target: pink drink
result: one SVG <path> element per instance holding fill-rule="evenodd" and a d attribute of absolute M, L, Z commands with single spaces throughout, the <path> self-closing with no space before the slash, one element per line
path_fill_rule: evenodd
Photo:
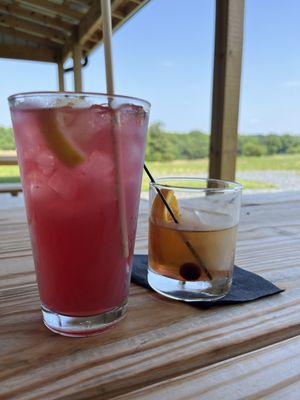
<path fill-rule="evenodd" d="M 80 317 L 92 316 L 108 313 L 125 305 L 127 301 L 136 229 L 149 107 L 147 103 L 119 97 L 119 106 L 112 108 L 107 105 L 86 105 L 70 94 L 66 106 L 46 108 L 12 104 L 12 119 L 25 197 L 28 222 L 31 238 L 40 296 L 43 308 L 47 311 L 65 316 Z M 118 193 L 118 184 L 124 195 L 123 202 L 126 217 L 125 244 L 120 220 L 120 201 Z M 116 140 L 119 140 L 119 153 L 116 153 Z"/>

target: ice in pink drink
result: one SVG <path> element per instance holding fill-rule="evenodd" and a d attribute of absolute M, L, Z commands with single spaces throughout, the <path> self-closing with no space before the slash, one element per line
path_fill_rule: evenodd
<path fill-rule="evenodd" d="M 131 265 L 134 247 L 147 125 L 147 114 L 141 106 L 126 104 L 114 109 L 98 105 L 82 108 L 71 106 L 43 109 L 17 107 L 12 109 L 13 124 L 25 198 L 29 226 L 41 300 L 44 307 L 56 313 L 72 316 L 83 316 L 100 314 L 121 306 L 126 300 L 128 295 Z M 118 199 L 117 183 L 121 183 L 124 195 L 127 226 L 128 252 L 124 251 L 120 222 L 120 205 Z M 120 166 L 122 170 L 122 182 L 118 182 L 116 163 L 115 143 L 116 133 L 119 138 L 121 151 Z"/>

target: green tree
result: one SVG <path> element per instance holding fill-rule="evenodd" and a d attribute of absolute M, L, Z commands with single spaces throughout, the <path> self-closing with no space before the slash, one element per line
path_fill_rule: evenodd
<path fill-rule="evenodd" d="M 11 150 L 15 149 L 15 145 L 13 137 L 12 129 L 10 128 L 8 128 L 0 127 L 0 150 Z"/>
<path fill-rule="evenodd" d="M 269 155 L 276 154 L 282 152 L 282 145 L 281 141 L 280 136 L 273 134 L 271 134 L 264 137 L 263 143 L 266 147 L 267 148 L 267 152 Z"/>
<path fill-rule="evenodd" d="M 250 142 L 247 142 L 243 147 L 243 155 L 248 156 L 261 156 L 266 154 L 267 153 L 267 149 L 263 146 L 259 144 Z"/>
<path fill-rule="evenodd" d="M 147 140 L 146 157 L 145 157 L 147 161 L 170 161 L 175 159 L 174 149 L 171 141 L 169 137 L 170 135 L 162 131 L 162 125 L 159 121 L 158 123 L 153 124 L 149 127 Z"/>
<path fill-rule="evenodd" d="M 288 154 L 300 154 L 300 145 L 296 145 L 298 146 L 290 147 L 288 148 L 287 153 Z"/>

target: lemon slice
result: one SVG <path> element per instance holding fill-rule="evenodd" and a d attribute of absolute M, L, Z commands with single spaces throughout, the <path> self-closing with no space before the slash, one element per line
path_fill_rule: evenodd
<path fill-rule="evenodd" d="M 76 149 L 71 144 L 64 136 L 63 132 L 59 128 L 56 120 L 55 111 L 47 110 L 44 114 L 41 120 L 41 132 L 49 148 L 63 164 L 70 168 L 75 167 L 83 163 L 85 159 L 81 153 Z"/>
<path fill-rule="evenodd" d="M 165 205 L 159 194 L 157 194 L 153 202 L 151 210 L 151 217 L 155 220 L 165 222 L 167 223 L 174 222 L 172 216 Z M 161 189 L 160 191 L 164 197 L 167 203 L 171 209 L 174 215 L 179 223 L 181 219 L 178 202 L 173 191 L 168 189 Z"/>

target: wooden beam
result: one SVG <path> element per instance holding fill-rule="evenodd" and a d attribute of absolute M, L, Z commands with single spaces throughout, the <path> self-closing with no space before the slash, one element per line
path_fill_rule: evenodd
<path fill-rule="evenodd" d="M 87 6 L 91 6 L 94 0 L 71 0 L 71 2 L 75 2 L 79 4 L 82 4 Z"/>
<path fill-rule="evenodd" d="M 63 91 L 65 90 L 64 85 L 64 63 L 61 61 L 60 60 L 57 64 L 58 68 L 58 81 L 59 91 Z"/>
<path fill-rule="evenodd" d="M 63 21 L 60 18 L 47 16 L 39 13 L 35 11 L 31 11 L 27 9 L 21 7 L 17 5 L 13 5 L 3 4 L 0 3 L 0 12 L 10 15 L 22 18 L 36 23 L 41 25 L 51 27 L 58 30 L 64 31 L 71 32 L 74 25 Z"/>
<path fill-rule="evenodd" d="M 24 47 L 24 46 L 0 44 L 0 58 L 5 58 L 37 61 L 52 62 L 56 62 L 57 55 L 55 51 L 51 49 L 47 49 L 45 48 L 41 49 L 30 47 Z"/>
<path fill-rule="evenodd" d="M 216 0 L 215 39 L 214 67 L 211 132 L 210 145 L 210 153 L 209 176 L 214 178 L 234 180 L 237 154 L 237 135 L 239 104 L 243 33 L 244 7 L 244 0 Z"/>
<path fill-rule="evenodd" d="M 135 4 L 140 5 L 142 1 L 140 0 L 127 0 L 130 2 Z"/>
<path fill-rule="evenodd" d="M 65 34 L 52 28 L 47 27 L 31 22 L 20 19 L 17 17 L 2 14 L 0 17 L 0 24 L 5 25 L 9 27 L 16 28 L 26 31 L 33 35 L 36 35 L 49 38 L 51 40 L 60 43 L 64 43 L 68 41 L 68 39 Z"/>
<path fill-rule="evenodd" d="M 67 16 L 79 21 L 82 17 L 84 14 L 72 8 L 45 0 L 15 0 L 16 2 L 21 3 L 27 4 L 34 7 L 39 8 L 40 12 L 47 11 L 53 13 L 54 15 Z"/>
<path fill-rule="evenodd" d="M 112 12 L 112 17 L 113 17 L 117 19 L 122 20 L 126 17 L 126 13 L 122 12 L 118 10 L 119 11 L 116 11 Z"/>
<path fill-rule="evenodd" d="M 0 186 L 0 193 L 9 193 L 13 196 L 17 196 L 18 194 L 18 193 L 22 192 L 22 187 L 21 183 L 11 183 L 5 184 L 7 183 L 1 183 Z"/>
<path fill-rule="evenodd" d="M 80 44 L 83 45 L 97 30 L 101 29 L 102 22 L 101 7 L 101 0 L 95 0 L 89 10 L 86 14 L 82 19 L 79 25 L 78 32 L 78 36 Z M 151 0 L 142 0 L 140 4 L 135 7 L 130 12 L 126 13 L 117 9 L 123 4 L 124 0 L 112 0 L 112 16 L 119 19 L 118 23 L 113 23 L 113 31 L 115 31 L 129 19 L 141 8 Z M 63 53 L 64 60 L 68 57 L 71 51 L 71 46 L 65 46 Z M 123 19 L 120 19 L 121 15 L 123 15 Z M 94 48 L 98 44 L 95 44 Z"/>
<path fill-rule="evenodd" d="M 1 166 L 6 165 L 4 166 L 13 165 L 18 165 L 17 155 L 1 155 L 0 153 L 0 164 Z"/>
<path fill-rule="evenodd" d="M 80 43 L 82 43 L 98 29 L 101 27 L 102 21 L 101 4 L 101 0 L 98 0 L 93 3 L 93 5 L 85 16 L 80 23 L 78 32 L 79 38 Z M 117 9 L 123 2 L 123 0 L 113 0 L 111 8 L 112 14 L 113 16 Z"/>
<path fill-rule="evenodd" d="M 81 92 L 82 90 L 82 84 L 81 65 L 81 57 L 82 53 L 81 51 L 81 47 L 79 44 L 75 44 L 73 47 L 73 57 L 74 77 L 74 90 L 77 92 Z"/>
<path fill-rule="evenodd" d="M 95 32 L 97 28 L 101 25 L 101 0 L 96 0 L 93 4 L 88 12 L 82 20 L 79 25 L 78 32 L 79 41 L 81 44 L 84 43 L 87 38 Z"/>
<path fill-rule="evenodd" d="M 62 47 L 59 46 L 59 44 L 54 42 L 50 40 L 39 36 L 35 36 L 31 34 L 21 31 L 17 30 L 13 28 L 7 27 L 0 25 L 0 32 L 4 33 L 11 36 L 12 37 L 29 41 L 34 43 L 39 44 L 47 48 L 47 47 L 54 50 L 59 51 Z M 26 48 L 31 48 L 30 46 L 26 46 Z"/>
<path fill-rule="evenodd" d="M 84 7 L 85 10 L 91 5 L 92 1 L 93 0 L 89 0 L 90 5 L 89 3 L 88 5 L 88 3 L 81 0 L 64 0 L 64 4 L 66 5 L 69 4 L 73 4 L 78 5 L 82 7 Z"/>

